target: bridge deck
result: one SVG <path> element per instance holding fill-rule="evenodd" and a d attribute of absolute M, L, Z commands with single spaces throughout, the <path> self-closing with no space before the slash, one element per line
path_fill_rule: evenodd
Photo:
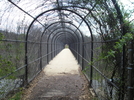
<path fill-rule="evenodd" d="M 25 99 L 36 100 L 89 100 L 90 96 L 89 98 L 88 88 L 87 90 L 88 85 L 86 80 L 84 76 L 81 72 L 78 64 L 73 55 L 69 49 L 64 49 L 47 65 L 43 71 L 39 76 L 39 78 L 33 81 L 32 84 L 27 91 L 31 91 L 30 92 L 26 92 L 27 96 L 25 96 Z"/>

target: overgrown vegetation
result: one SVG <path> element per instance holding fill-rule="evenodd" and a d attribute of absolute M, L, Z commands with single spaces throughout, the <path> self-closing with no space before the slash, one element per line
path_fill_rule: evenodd
<path fill-rule="evenodd" d="M 15 67 L 13 63 L 5 58 L 4 58 L 2 54 L 0 54 L 0 77 L 4 76 L 10 73 L 15 71 Z M 4 50 L 5 46 L 4 43 L 0 41 L 0 45 L 1 51 L 7 50 L 5 48 Z M 1 32 L 0 35 L 0 40 L 4 39 L 4 36 Z M 8 50 L 11 46 L 9 43 L 7 46 Z"/>
<path fill-rule="evenodd" d="M 22 69 L 16 72 L 14 71 L 16 70 L 24 65 L 24 43 L 13 42 L 13 41 L 8 40 L 5 42 L 6 39 L 8 39 L 8 36 L 6 32 L 5 31 L 1 31 L 0 34 L 0 78 L 3 78 L 0 81 L 1 85 L 0 86 L 0 98 L 3 97 L 8 94 L 9 91 L 13 89 L 17 88 L 22 85 L 23 78 L 19 77 L 24 74 L 24 69 Z M 18 39 L 22 40 L 22 34 L 18 36 L 17 34 L 13 33 L 12 33 L 8 35 L 18 37 Z"/>
<path fill-rule="evenodd" d="M 0 54 L 0 77 L 6 76 L 8 74 L 13 73 L 18 67 L 19 69 L 19 65 L 21 67 L 24 63 L 23 64 L 24 60 L 23 62 L 24 54 L 24 43 L 14 43 L 8 42 L 6 43 L 1 40 L 7 39 L 6 38 L 3 33 L 0 33 L 1 38 L 0 39 L 0 51 L 1 49 Z M 7 77 L 9 78 L 13 77 L 11 76 Z"/>
<path fill-rule="evenodd" d="M 22 97 L 23 92 L 20 88 L 20 90 L 14 94 L 13 95 L 12 97 L 7 100 L 20 100 Z"/>

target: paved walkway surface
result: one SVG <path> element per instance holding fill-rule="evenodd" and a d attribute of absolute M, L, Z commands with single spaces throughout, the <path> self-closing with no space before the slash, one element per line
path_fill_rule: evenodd
<path fill-rule="evenodd" d="M 69 49 L 64 49 L 50 62 L 36 79 L 30 84 L 28 89 L 25 90 L 25 93 L 23 97 L 23 100 L 90 100 L 90 96 L 88 89 L 88 83 L 86 79 L 83 74 L 80 70 L 80 67 L 75 59 L 73 55 Z"/>

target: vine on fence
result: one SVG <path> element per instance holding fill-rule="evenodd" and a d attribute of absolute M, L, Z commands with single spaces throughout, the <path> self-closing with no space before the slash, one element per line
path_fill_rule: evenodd
<path fill-rule="evenodd" d="M 110 49 L 104 57 L 103 59 L 107 59 L 111 57 L 115 57 L 115 56 L 118 52 L 116 51 L 119 51 L 121 53 L 123 49 L 122 49 L 124 45 L 126 46 L 129 41 L 133 39 L 134 39 L 134 37 L 132 33 L 126 33 L 122 38 L 121 40 L 120 38 L 118 42 L 115 42 L 115 46 L 114 44 L 113 49 Z"/>

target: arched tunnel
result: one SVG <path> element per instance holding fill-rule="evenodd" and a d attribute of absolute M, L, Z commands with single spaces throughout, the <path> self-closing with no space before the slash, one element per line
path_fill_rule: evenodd
<path fill-rule="evenodd" d="M 89 85 L 94 91 L 99 100 L 134 100 L 133 92 L 134 93 L 134 81 L 133 74 L 134 70 L 133 61 L 134 50 L 133 45 L 133 33 L 134 28 L 132 27 L 134 23 L 132 18 L 125 19 L 125 15 L 121 7 L 123 7 L 118 0 L 54 0 L 4 0 L 0 2 L 0 40 L 0 74 L 0 83 L 3 83 L 0 87 L 0 98 L 4 97 L 11 91 L 19 87 L 28 85 L 44 68 L 54 57 L 68 45 L 69 48 L 73 54 L 89 82 Z M 10 84 L 18 84 L 14 86 Z M 3 89 L 7 91 L 3 93 Z"/>

